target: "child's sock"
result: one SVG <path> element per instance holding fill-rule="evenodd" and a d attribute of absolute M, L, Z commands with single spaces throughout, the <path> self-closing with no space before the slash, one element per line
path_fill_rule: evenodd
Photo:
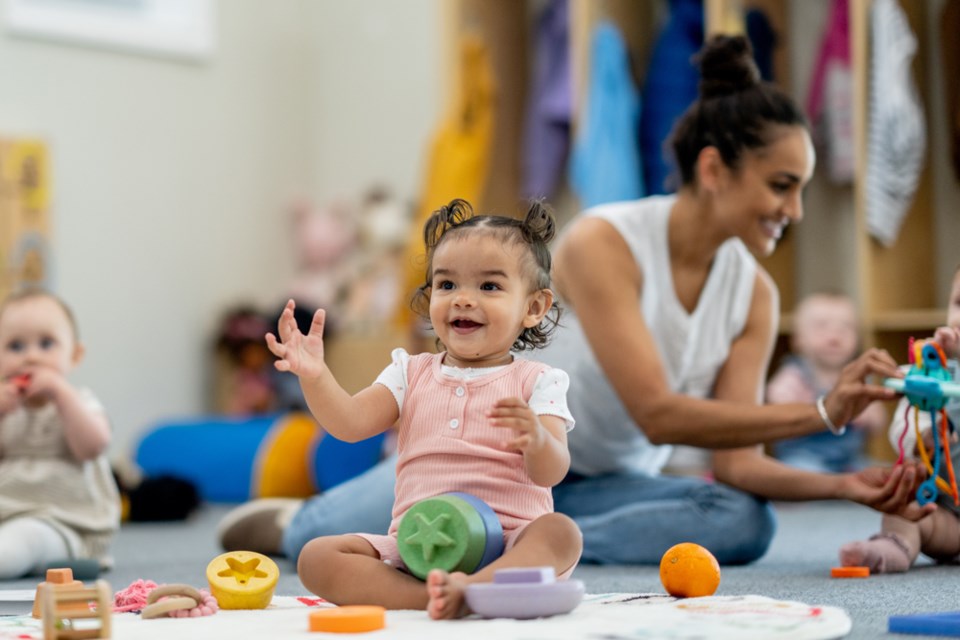
<path fill-rule="evenodd" d="M 905 572 L 910 568 L 911 562 L 909 553 L 906 544 L 897 534 L 889 533 L 878 533 L 867 540 L 848 543 L 842 546 L 839 553 L 840 561 L 843 566 L 867 566 L 872 573 L 888 573 Z"/>

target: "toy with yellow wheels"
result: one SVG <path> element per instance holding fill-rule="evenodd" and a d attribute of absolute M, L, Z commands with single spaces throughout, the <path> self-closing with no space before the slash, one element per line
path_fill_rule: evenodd
<path fill-rule="evenodd" d="M 206 576 L 210 586 L 210 592 L 216 598 L 220 609 L 264 609 L 270 604 L 279 578 L 279 570 L 275 562 L 267 556 L 251 551 L 235 551 L 219 555 L 207 565 Z"/>

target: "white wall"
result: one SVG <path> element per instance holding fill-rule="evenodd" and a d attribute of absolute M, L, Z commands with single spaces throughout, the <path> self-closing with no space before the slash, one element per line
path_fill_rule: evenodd
<path fill-rule="evenodd" d="M 378 180 L 410 198 L 417 188 L 420 152 L 436 111 L 436 0 L 337 2 L 330 0 L 231 0 L 217 3 L 217 50 L 209 62 L 189 63 L 24 39 L 0 31 L 0 136 L 40 136 L 49 142 L 52 154 L 54 280 L 58 291 L 74 306 L 89 355 L 74 377 L 102 397 L 112 418 L 116 435 L 112 456 L 126 454 L 142 430 L 161 419 L 199 415 L 205 409 L 211 337 L 220 313 L 235 301 L 275 304 L 293 270 L 286 206 L 295 195 L 353 194 Z"/>
<path fill-rule="evenodd" d="M 441 91 L 442 49 L 440 0 L 354 0 L 347 2 L 323 0 L 310 3 L 310 25 L 313 38 L 313 76 L 308 84 L 311 112 L 310 142 L 314 156 L 312 182 L 315 192 L 323 197 L 355 197 L 374 183 L 382 184 L 401 197 L 414 198 L 420 188 L 426 144 L 448 97 Z"/>

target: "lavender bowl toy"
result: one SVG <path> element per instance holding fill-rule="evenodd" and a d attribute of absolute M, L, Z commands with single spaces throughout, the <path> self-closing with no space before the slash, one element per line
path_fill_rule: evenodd
<path fill-rule="evenodd" d="M 465 596 L 468 607 L 475 613 L 486 618 L 504 618 L 527 619 L 551 616 L 570 612 L 579 605 L 584 594 L 584 584 L 578 580 L 556 581 L 553 567 L 498 569 L 494 574 L 494 582 L 468 585 Z"/>

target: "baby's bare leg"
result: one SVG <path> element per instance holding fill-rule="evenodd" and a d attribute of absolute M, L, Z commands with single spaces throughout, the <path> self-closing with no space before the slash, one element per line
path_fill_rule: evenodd
<path fill-rule="evenodd" d="M 919 522 L 919 548 L 921 552 L 936 560 L 944 561 L 954 559 L 960 552 L 960 520 L 956 514 L 941 507 Z"/>
<path fill-rule="evenodd" d="M 840 561 L 843 566 L 867 566 L 872 573 L 894 573 L 907 571 L 916 559 L 920 550 L 920 524 L 893 515 L 883 515 L 881 532 L 866 540 L 850 542 L 842 546 L 839 553 Z"/>
<path fill-rule="evenodd" d="M 582 537 L 576 525 L 569 517 L 556 513 L 551 513 L 540 517 L 526 527 L 512 548 L 491 564 L 471 575 L 460 573 L 449 574 L 440 570 L 431 571 L 427 580 L 427 590 L 430 599 L 427 608 L 430 618 L 439 619 L 461 617 L 470 613 L 466 606 L 464 596 L 468 584 L 492 582 L 495 570 L 506 568 L 551 566 L 559 576 L 576 565 L 582 551 Z"/>
<path fill-rule="evenodd" d="M 370 543 L 358 536 L 344 535 L 316 538 L 304 546 L 298 561 L 298 574 L 305 587 L 313 593 L 337 605 L 370 604 L 383 606 L 389 609 L 425 609 L 428 601 L 428 596 L 421 581 L 382 562 L 378 553 Z"/>

